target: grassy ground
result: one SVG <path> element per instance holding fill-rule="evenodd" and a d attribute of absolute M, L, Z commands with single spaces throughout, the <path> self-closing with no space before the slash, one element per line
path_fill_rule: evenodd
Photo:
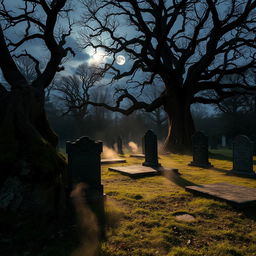
<path fill-rule="evenodd" d="M 191 156 L 175 155 L 161 156 L 160 162 L 165 167 L 171 167 L 178 168 L 181 174 L 180 178 L 175 176 L 171 177 L 151 177 L 139 179 L 134 179 L 115 173 L 107 171 L 107 166 L 103 168 L 103 180 L 105 191 L 108 197 L 107 203 L 112 211 L 118 211 L 122 213 L 118 224 L 115 229 L 109 232 L 109 237 L 102 249 L 104 255 L 118 256 L 139 255 L 149 256 L 154 255 L 183 256 L 227 256 L 231 255 L 238 256 L 256 256 L 256 211 L 251 210 L 241 211 L 234 209 L 226 203 L 194 196 L 184 190 L 184 186 L 192 184 L 207 184 L 219 182 L 226 182 L 256 188 L 256 180 L 225 175 L 232 167 L 232 162 L 228 160 L 231 152 L 214 151 L 223 160 L 209 159 L 214 166 L 213 170 L 186 166 L 191 160 Z M 178 212 L 186 212 L 196 217 L 196 222 L 188 223 L 176 220 L 174 215 Z M 129 164 L 141 163 L 141 160 L 127 159 Z"/>
<path fill-rule="evenodd" d="M 211 169 L 205 169 L 187 166 L 191 160 L 191 156 L 181 155 L 161 155 L 160 163 L 165 167 L 178 168 L 181 176 L 172 175 L 168 177 L 158 176 L 135 179 L 113 172 L 108 171 L 108 165 L 102 167 L 102 181 L 107 198 L 106 202 L 107 220 L 107 240 L 101 244 L 100 253 L 105 256 L 149 256 L 154 255 L 167 256 L 256 256 L 256 209 L 237 210 L 223 202 L 195 196 L 185 191 L 184 186 L 192 184 L 206 184 L 220 182 L 226 182 L 256 188 L 256 180 L 225 175 L 232 168 L 231 155 L 229 151 L 214 151 L 210 162 L 215 166 Z M 72 221 L 63 226 L 55 225 L 55 230 L 50 230 L 47 234 L 38 233 L 39 229 L 31 229 L 32 231 L 26 231 L 26 236 L 21 237 L 22 232 L 17 235 L 20 244 L 31 236 L 37 241 L 39 235 L 42 245 L 36 248 L 31 249 L 27 247 L 19 255 L 62 256 L 66 255 L 85 256 L 92 256 L 86 245 L 95 243 L 87 237 L 79 241 L 77 227 Z M 185 212 L 194 216 L 197 221 L 190 223 L 176 220 L 175 215 L 179 212 Z M 143 160 L 127 157 L 127 163 L 122 165 L 140 164 Z M 79 251 L 74 249 L 80 247 Z M 54 237 L 49 237 L 49 233 Z"/>

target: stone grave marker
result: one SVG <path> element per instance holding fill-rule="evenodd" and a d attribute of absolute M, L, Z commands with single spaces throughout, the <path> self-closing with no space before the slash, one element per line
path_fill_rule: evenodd
<path fill-rule="evenodd" d="M 131 177 L 138 178 L 148 176 L 159 175 L 159 171 L 152 168 L 146 166 L 136 165 L 130 165 L 128 166 L 124 166 L 110 167 L 109 170 L 112 171 L 118 172 L 122 174 L 127 175 Z"/>
<path fill-rule="evenodd" d="M 208 168 L 213 167 L 208 160 L 208 137 L 206 136 L 201 132 L 196 132 L 192 137 L 193 158 L 193 161 L 188 165 L 191 166 L 195 166 L 204 168 Z"/>
<path fill-rule="evenodd" d="M 101 231 L 101 236 L 104 237 L 105 235 L 105 219 L 103 186 L 101 183 L 101 163 L 102 141 L 94 141 L 87 137 L 82 137 L 74 142 L 66 142 L 66 151 L 68 155 L 68 178 L 70 182 L 69 186 L 70 190 L 74 189 L 76 184 L 82 183 L 86 184 L 83 190 L 83 196 L 87 204 L 96 215 L 97 216 Z"/>
<path fill-rule="evenodd" d="M 253 144 L 252 142 L 247 136 L 243 135 L 240 135 L 236 136 L 233 142 L 233 168 L 231 172 L 232 173 L 241 175 L 248 176 L 256 177 L 255 171 L 254 173 L 253 170 Z"/>
<path fill-rule="evenodd" d="M 148 130 L 144 136 L 145 157 L 145 161 L 143 164 L 143 166 L 155 167 L 159 167 L 161 166 L 158 162 L 158 153 L 157 140 L 157 136 L 150 130 Z"/>
<path fill-rule="evenodd" d="M 124 154 L 123 151 L 123 147 L 122 140 L 121 136 L 118 136 L 117 140 L 117 144 L 118 154 L 123 155 Z"/>
<path fill-rule="evenodd" d="M 196 186 L 187 186 L 184 188 L 188 191 L 204 197 L 217 199 L 220 200 L 225 201 L 238 208 L 242 208 L 254 205 L 255 207 L 256 203 L 256 188 L 252 188 L 225 183 L 217 183 L 213 184 L 204 184 Z"/>
<path fill-rule="evenodd" d="M 225 135 L 222 135 L 221 139 L 221 143 L 222 147 L 225 147 L 223 148 L 227 147 L 227 140 Z"/>
<path fill-rule="evenodd" d="M 150 130 L 148 130 L 144 137 L 145 145 L 145 162 L 141 165 L 132 165 L 124 166 L 110 167 L 109 170 L 111 171 L 115 171 L 128 176 L 136 178 L 155 175 L 159 175 L 163 172 L 163 168 L 161 166 L 158 162 L 157 143 L 157 138 L 155 134 Z M 144 155 L 140 154 L 136 154 L 138 155 L 133 155 L 133 157 L 144 157 Z"/>
<path fill-rule="evenodd" d="M 66 151 L 68 155 L 68 167 L 69 175 L 71 179 L 72 185 L 79 183 L 84 183 L 89 187 L 99 188 L 101 190 L 102 187 L 101 182 L 101 176 L 100 159 L 101 161 L 100 155 L 102 151 L 102 141 L 96 141 L 96 142 L 92 140 L 87 137 L 82 137 L 74 142 L 66 142 Z"/>

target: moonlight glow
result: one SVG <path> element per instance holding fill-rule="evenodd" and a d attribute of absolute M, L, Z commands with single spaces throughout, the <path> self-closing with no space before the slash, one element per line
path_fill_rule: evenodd
<path fill-rule="evenodd" d="M 106 62 L 106 60 L 107 56 L 105 51 L 99 49 L 97 50 L 92 50 L 88 52 L 90 56 L 89 61 L 88 59 L 88 63 L 91 67 L 92 65 L 97 66 Z"/>
<path fill-rule="evenodd" d="M 125 57 L 122 55 L 120 55 L 116 57 L 116 63 L 119 65 L 124 65 L 126 61 Z"/>

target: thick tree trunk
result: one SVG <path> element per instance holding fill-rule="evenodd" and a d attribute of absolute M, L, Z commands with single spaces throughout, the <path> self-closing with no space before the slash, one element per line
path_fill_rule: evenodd
<path fill-rule="evenodd" d="M 62 183 L 62 176 L 66 166 L 64 158 L 59 155 L 55 148 L 58 142 L 58 138 L 50 128 L 44 109 L 44 95 L 43 91 L 39 91 L 32 87 L 26 87 L 1 94 L 0 101 L 0 166 L 1 173 L 0 176 L 0 209 L 5 210 L 10 210 L 31 215 L 31 214 L 50 215 L 55 213 L 57 204 L 60 198 Z"/>
<path fill-rule="evenodd" d="M 192 144 L 191 137 L 195 131 L 194 123 L 192 117 L 190 109 L 190 105 L 189 101 L 186 97 L 183 92 L 178 93 L 173 93 L 168 97 L 166 99 L 164 106 L 164 108 L 167 113 L 169 119 L 168 132 L 167 139 L 166 137 L 164 148 L 167 152 L 180 153 L 190 153 L 192 149 Z"/>

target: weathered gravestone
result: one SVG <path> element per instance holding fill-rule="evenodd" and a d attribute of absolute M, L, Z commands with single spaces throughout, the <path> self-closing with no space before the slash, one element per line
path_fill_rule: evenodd
<path fill-rule="evenodd" d="M 221 140 L 221 146 L 225 148 L 226 146 L 227 148 L 227 140 L 225 135 L 222 135 Z"/>
<path fill-rule="evenodd" d="M 74 142 L 66 142 L 66 151 L 68 155 L 68 175 L 70 191 L 75 188 L 76 184 L 83 183 L 85 184 L 85 188 L 83 190 L 83 196 L 87 204 L 95 214 L 97 216 L 98 222 L 100 225 L 101 233 L 101 237 L 105 237 L 104 225 L 105 227 L 104 208 L 104 201 L 103 186 L 101 183 L 101 163 L 102 141 L 94 141 L 86 137 L 82 137 Z"/>
<path fill-rule="evenodd" d="M 233 146 L 233 168 L 231 172 L 232 173 L 250 177 L 256 177 L 256 175 L 253 171 L 253 144 L 252 142 L 247 136 L 243 135 L 239 135 L 234 139 Z"/>
<path fill-rule="evenodd" d="M 123 151 L 122 139 L 119 135 L 117 139 L 117 144 L 118 154 L 123 155 L 124 154 Z"/>
<path fill-rule="evenodd" d="M 158 155 L 157 140 L 157 136 L 150 130 L 148 130 L 144 136 L 145 157 L 145 162 L 142 164 L 145 166 L 154 167 L 158 167 L 162 166 L 158 163 Z"/>
<path fill-rule="evenodd" d="M 193 166 L 195 166 L 204 168 L 208 168 L 212 167 L 211 163 L 208 160 L 208 137 L 206 136 L 201 132 L 196 132 L 192 137 L 193 155 L 193 161 L 188 165 Z"/>
<path fill-rule="evenodd" d="M 72 186 L 79 183 L 85 183 L 89 187 L 102 191 L 103 189 L 101 184 L 100 155 L 102 151 L 102 141 L 96 141 L 96 142 L 92 140 L 87 137 L 82 137 L 74 142 L 66 142 L 66 151 L 68 155 L 68 170 L 71 183 L 72 181 Z"/>

